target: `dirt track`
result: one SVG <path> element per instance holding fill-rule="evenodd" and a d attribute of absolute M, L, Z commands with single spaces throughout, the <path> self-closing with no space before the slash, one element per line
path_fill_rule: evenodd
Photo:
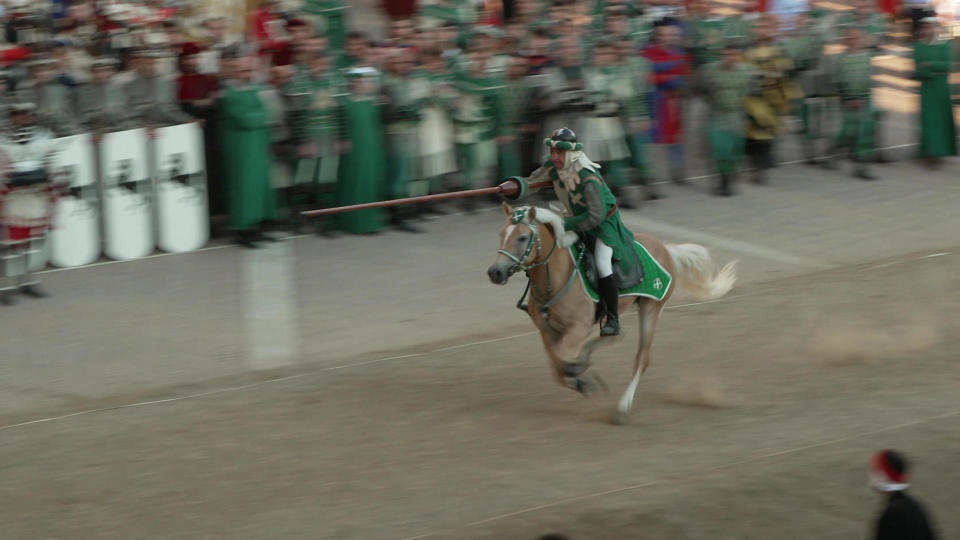
<path fill-rule="evenodd" d="M 306 372 L 297 378 L 194 399 L 96 413 L 2 431 L 3 494 L 0 509 L 7 538 L 412 538 L 532 538 L 549 531 L 566 531 L 573 539 L 643 538 L 863 538 L 878 502 L 867 488 L 864 461 L 872 448 L 898 446 L 917 461 L 916 489 L 932 508 L 945 539 L 960 535 L 960 516 L 951 510 L 960 491 L 959 339 L 953 293 L 960 285 L 960 254 L 920 259 L 926 252 L 842 270 L 809 274 L 740 288 L 722 302 L 669 309 L 657 334 L 652 367 L 643 381 L 629 426 L 609 426 L 609 415 L 627 376 L 635 332 L 627 318 L 628 340 L 598 355 L 599 369 L 615 393 L 586 399 L 552 384 L 536 335 L 389 360 Z"/>

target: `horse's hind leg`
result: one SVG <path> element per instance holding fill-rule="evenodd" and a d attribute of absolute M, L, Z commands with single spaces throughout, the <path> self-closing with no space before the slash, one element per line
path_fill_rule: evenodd
<path fill-rule="evenodd" d="M 633 402 L 640 378 L 645 371 L 650 361 L 650 352 L 656 325 L 663 308 L 663 303 L 647 299 L 639 301 L 639 319 L 640 333 L 638 350 L 635 360 L 634 374 L 627 388 L 619 401 L 613 422 L 621 425 L 625 423 Z"/>

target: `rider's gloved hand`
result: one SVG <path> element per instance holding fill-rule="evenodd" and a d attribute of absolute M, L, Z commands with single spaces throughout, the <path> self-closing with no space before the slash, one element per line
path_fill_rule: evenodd
<path fill-rule="evenodd" d="M 522 188 L 518 180 L 511 178 L 499 184 L 500 192 L 503 197 L 512 201 L 517 200 L 521 194 Z"/>

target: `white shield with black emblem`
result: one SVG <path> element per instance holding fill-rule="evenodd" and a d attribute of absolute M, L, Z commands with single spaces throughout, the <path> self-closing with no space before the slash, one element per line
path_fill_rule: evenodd
<path fill-rule="evenodd" d="M 207 203 L 207 183 L 205 171 L 203 132 L 196 122 L 157 129 L 154 141 L 154 169 L 157 216 L 157 242 L 161 250 L 173 253 L 195 250 L 203 246 L 209 238 L 209 229 Z"/>
<path fill-rule="evenodd" d="M 149 255 L 154 249 L 151 202 L 152 194 L 152 181 L 149 172 L 147 133 L 145 129 L 140 128 L 105 134 L 100 144 L 101 170 L 103 193 L 104 233 L 104 253 L 114 260 L 131 260 Z"/>
<path fill-rule="evenodd" d="M 67 193 L 57 199 L 53 212 L 52 226 L 49 237 L 50 262 L 57 267 L 73 267 L 92 263 L 98 258 L 101 250 L 99 223 L 100 210 L 95 168 L 95 151 L 90 134 L 80 134 L 57 139 L 58 151 L 52 165 L 52 173 L 67 189 Z"/>

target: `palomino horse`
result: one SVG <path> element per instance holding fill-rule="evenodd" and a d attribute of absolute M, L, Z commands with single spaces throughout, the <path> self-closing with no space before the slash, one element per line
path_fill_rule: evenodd
<path fill-rule="evenodd" d="M 585 290 L 568 247 L 576 241 L 576 233 L 564 230 L 562 216 L 544 208 L 522 207 L 515 209 L 504 202 L 504 210 L 509 219 L 500 234 L 500 248 L 494 262 L 488 269 L 489 279 L 496 284 L 506 284 L 511 274 L 522 270 L 529 276 L 531 300 L 526 310 L 539 331 L 558 383 L 585 393 L 594 385 L 580 377 L 587 369 L 590 357 L 597 347 L 615 342 L 613 337 L 591 337 L 598 323 L 595 304 Z M 640 296 L 620 296 L 619 313 L 625 313 L 627 307 L 637 304 L 639 313 L 640 335 L 632 379 L 619 401 L 613 422 L 620 424 L 624 422 L 631 407 L 640 378 L 650 363 L 650 352 L 656 324 L 667 300 L 679 289 L 683 296 L 696 300 L 716 299 L 727 294 L 736 280 L 735 271 L 736 261 L 731 262 L 718 271 L 705 247 L 695 244 L 679 244 L 667 245 L 648 235 L 638 233 L 635 237 L 673 278 L 665 295 L 660 301 Z"/>

